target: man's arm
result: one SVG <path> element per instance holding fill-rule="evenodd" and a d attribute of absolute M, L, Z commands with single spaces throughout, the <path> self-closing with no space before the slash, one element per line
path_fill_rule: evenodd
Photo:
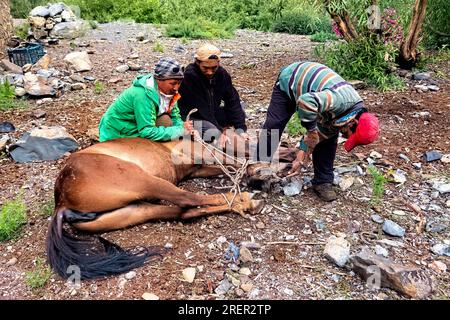
<path fill-rule="evenodd" d="M 224 97 L 225 107 L 227 110 L 227 117 L 231 125 L 232 125 L 237 129 L 242 129 L 244 132 L 247 131 L 247 127 L 245 123 L 245 113 L 241 105 L 239 95 L 237 91 L 234 87 L 230 76 L 225 70 L 224 73 L 225 90 Z"/>

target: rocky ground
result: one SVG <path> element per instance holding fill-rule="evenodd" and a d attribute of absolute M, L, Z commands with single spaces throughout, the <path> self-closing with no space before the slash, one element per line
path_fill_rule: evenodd
<path fill-rule="evenodd" d="M 54 274 L 41 289 L 31 289 L 26 283 L 26 272 L 36 270 L 36 260 L 45 258 L 45 240 L 55 179 L 65 160 L 17 164 L 4 152 L 0 159 L 0 205 L 22 193 L 27 206 L 27 222 L 17 239 L 0 243 L 0 299 L 143 299 L 242 299 L 404 299 L 408 296 L 386 288 L 377 289 L 366 283 L 351 266 L 362 262 L 355 258 L 345 264 L 347 258 L 366 248 L 404 267 L 412 265 L 423 280 L 412 280 L 420 290 L 410 295 L 426 299 L 448 299 L 450 295 L 449 276 L 450 175 L 448 157 L 431 162 L 424 161 L 423 154 L 434 149 L 444 155 L 450 153 L 450 131 L 449 66 L 446 60 L 433 63 L 424 80 L 413 80 L 406 74 L 408 86 L 403 92 L 379 93 L 372 89 L 360 89 L 366 104 L 381 120 L 381 138 L 375 143 L 348 154 L 340 146 L 336 161 L 336 187 L 339 191 L 339 200 L 332 203 L 320 202 L 310 190 L 307 183 L 313 172 L 306 172 L 300 185 L 290 184 L 300 195 L 284 196 L 282 185 L 256 195 L 267 202 L 261 214 L 245 218 L 234 214 L 207 217 L 188 221 L 168 221 L 154 222 L 102 235 L 123 247 L 159 245 L 169 249 L 163 259 L 152 262 L 125 275 L 83 282 L 80 287 L 74 287 Z M 64 41 L 45 48 L 52 59 L 51 66 L 59 70 L 69 70 L 62 60 L 70 51 L 89 50 L 93 68 L 81 75 L 94 77 L 105 88 L 83 79 L 86 89 L 66 91 L 60 98 L 27 100 L 30 108 L 0 111 L 0 121 L 11 121 L 17 129 L 10 136 L 14 142 L 24 133 L 39 126 L 62 125 L 85 148 L 92 143 L 88 130 L 96 127 L 103 113 L 118 94 L 127 87 L 138 71 L 118 72 L 116 68 L 129 62 L 140 65 L 149 70 L 161 56 L 172 56 L 186 64 L 192 60 L 193 52 L 200 42 L 161 37 L 161 29 L 148 25 L 128 23 L 103 24 L 75 43 Z M 212 41 L 233 57 L 223 59 L 223 66 L 228 69 L 246 107 L 250 128 L 258 129 L 264 121 L 272 87 L 280 67 L 297 60 L 312 59 L 312 44 L 309 37 L 238 30 L 234 39 Z M 375 207 L 371 202 L 373 177 L 366 171 L 371 163 L 388 178 L 381 203 Z M 181 187 L 200 192 L 217 193 L 229 182 L 224 178 L 185 181 Z M 240 259 L 233 261 L 233 252 L 240 251 Z M 433 293 L 428 293 L 429 280 L 433 283 Z M 297 139 L 285 137 L 293 146 Z M 66 82 L 79 82 L 76 77 Z M 390 272 L 405 272 L 397 268 Z M 46 114 L 36 118 L 38 112 Z"/>

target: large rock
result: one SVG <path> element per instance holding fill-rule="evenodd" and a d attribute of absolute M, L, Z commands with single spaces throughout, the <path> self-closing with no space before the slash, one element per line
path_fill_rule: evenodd
<path fill-rule="evenodd" d="M 0 59 L 0 66 L 3 70 L 16 74 L 23 74 L 23 71 L 21 67 L 13 63 L 6 59 L 2 59 L 1 61 Z"/>
<path fill-rule="evenodd" d="M 89 71 L 92 69 L 91 62 L 88 55 L 87 51 L 83 51 L 81 52 L 74 52 L 70 53 L 65 56 L 64 61 L 66 61 L 70 63 L 75 70 L 79 72 L 84 71 Z"/>
<path fill-rule="evenodd" d="M 24 134 L 17 143 L 11 145 L 9 149 L 12 157 L 15 161 L 21 163 L 43 160 L 56 160 L 62 157 L 65 153 L 73 151 L 78 148 L 78 144 L 72 136 L 68 134 L 65 128 L 58 126 L 53 127 L 46 127 L 35 129 Z"/>
<path fill-rule="evenodd" d="M 73 39 L 77 38 L 81 36 L 86 32 L 87 26 L 86 22 L 85 22 L 81 20 L 77 20 L 75 21 L 63 22 L 56 24 L 50 33 L 50 37 L 54 38 L 65 39 Z"/>
<path fill-rule="evenodd" d="M 26 92 L 27 93 L 32 96 L 52 96 L 56 94 L 56 90 L 52 87 L 48 85 L 47 80 L 45 77 L 39 76 L 29 73 L 27 73 L 24 77 L 24 88 Z"/>
<path fill-rule="evenodd" d="M 326 245 L 324 251 L 325 256 L 339 266 L 342 267 L 346 264 L 349 258 L 350 254 L 350 245 L 347 240 L 342 237 L 338 238 L 332 235 L 328 240 Z"/>
<path fill-rule="evenodd" d="M 44 17 L 38 16 L 31 16 L 29 17 L 28 18 L 28 22 L 29 22 L 31 26 L 33 26 L 37 28 L 42 28 L 44 27 L 46 23 L 46 19 Z"/>
<path fill-rule="evenodd" d="M 49 9 L 49 14 L 52 18 L 53 17 L 63 12 L 63 10 L 67 9 L 67 7 L 62 3 L 57 3 L 49 6 L 48 11 Z"/>
<path fill-rule="evenodd" d="M 48 8 L 41 6 L 37 6 L 39 7 L 35 7 L 29 14 L 29 16 L 35 16 L 46 17 L 50 15 L 50 10 Z"/>
<path fill-rule="evenodd" d="M 426 297 L 435 290 L 433 280 L 427 272 L 416 267 L 412 266 L 404 266 L 394 263 L 389 260 L 376 255 L 368 250 L 364 250 L 359 253 L 350 257 L 353 271 L 358 274 L 371 285 L 378 288 L 383 287 L 392 289 L 408 297 L 412 298 L 421 299 Z"/>

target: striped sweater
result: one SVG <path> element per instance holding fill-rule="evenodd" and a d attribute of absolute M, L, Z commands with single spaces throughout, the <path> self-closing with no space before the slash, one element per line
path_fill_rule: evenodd
<path fill-rule="evenodd" d="M 304 126 L 308 129 L 313 129 L 317 126 L 320 132 L 326 137 L 330 136 L 337 133 L 338 129 L 333 126 L 333 121 L 354 108 L 362 99 L 353 87 L 340 76 L 331 69 L 324 65 L 313 62 L 296 62 L 282 69 L 277 83 L 280 89 L 286 93 L 292 99 L 297 102 L 297 110 L 298 116 Z"/>

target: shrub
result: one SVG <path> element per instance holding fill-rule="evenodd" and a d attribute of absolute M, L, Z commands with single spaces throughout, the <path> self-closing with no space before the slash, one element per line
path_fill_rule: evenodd
<path fill-rule="evenodd" d="M 340 43 L 328 46 L 324 45 L 318 46 L 314 48 L 315 55 L 319 57 L 327 65 L 347 80 L 364 80 L 369 84 L 375 86 L 382 91 L 387 91 L 393 89 L 401 89 L 404 85 L 402 81 L 396 76 L 390 73 L 390 69 L 393 62 L 396 58 L 398 51 L 391 45 L 381 43 L 374 34 L 373 36 L 363 37 L 349 43 Z"/>
<path fill-rule="evenodd" d="M 294 114 L 289 121 L 287 125 L 287 130 L 289 135 L 295 137 L 300 135 L 304 135 L 306 134 L 306 130 L 301 124 L 300 120 L 297 115 L 298 114 Z"/>
<path fill-rule="evenodd" d="M 37 258 L 36 261 L 36 265 L 34 270 L 26 272 L 26 283 L 30 288 L 34 290 L 42 288 L 50 278 L 52 273 L 52 271 L 50 267 L 44 264 L 46 263 L 41 258 Z"/>
<path fill-rule="evenodd" d="M 9 240 L 17 236 L 22 226 L 26 221 L 26 206 L 22 199 L 22 195 L 19 195 L 16 199 L 5 203 L 2 207 L 0 213 L 0 241 Z"/>
<path fill-rule="evenodd" d="M 313 34 L 310 38 L 311 41 L 316 42 L 322 42 L 338 40 L 338 38 L 334 33 L 326 32 L 320 32 Z"/>
<path fill-rule="evenodd" d="M 96 94 L 100 94 L 104 91 L 105 87 L 103 83 L 100 81 L 95 81 L 94 88 L 94 93 Z"/>
<path fill-rule="evenodd" d="M 28 107 L 28 103 L 24 100 L 23 99 L 17 100 L 14 99 L 15 95 L 14 91 L 14 87 L 10 84 L 8 80 L 7 79 L 4 83 L 0 83 L 0 111 L 15 108 L 20 109 L 24 109 Z"/>
<path fill-rule="evenodd" d="M 320 10 L 311 6 L 306 6 L 305 8 L 293 10 L 286 13 L 281 17 L 274 21 L 273 25 L 272 30 L 276 32 L 282 32 L 294 34 L 311 35 L 315 33 L 322 32 L 331 32 L 331 20 L 328 15 L 320 13 Z"/>
<path fill-rule="evenodd" d="M 30 26 L 28 22 L 25 22 L 15 27 L 14 34 L 21 39 L 24 40 L 28 37 L 28 30 Z"/>
<path fill-rule="evenodd" d="M 158 40 L 153 48 L 154 53 L 155 52 L 164 53 L 164 48 L 162 44 L 161 44 Z"/>
<path fill-rule="evenodd" d="M 226 24 L 220 24 L 216 22 L 210 21 L 204 18 L 200 18 L 196 19 L 188 19 L 180 21 L 175 23 L 169 24 L 166 28 L 165 35 L 169 37 L 196 39 L 198 39 L 230 38 L 233 34 L 236 26 L 230 23 Z"/>
<path fill-rule="evenodd" d="M 385 190 L 384 187 L 385 182 L 386 184 L 386 179 L 383 174 L 379 172 L 377 168 L 373 166 L 369 166 L 368 168 L 368 172 L 372 175 L 372 194 L 371 203 L 374 205 L 379 205 L 381 204 L 383 195 Z"/>

